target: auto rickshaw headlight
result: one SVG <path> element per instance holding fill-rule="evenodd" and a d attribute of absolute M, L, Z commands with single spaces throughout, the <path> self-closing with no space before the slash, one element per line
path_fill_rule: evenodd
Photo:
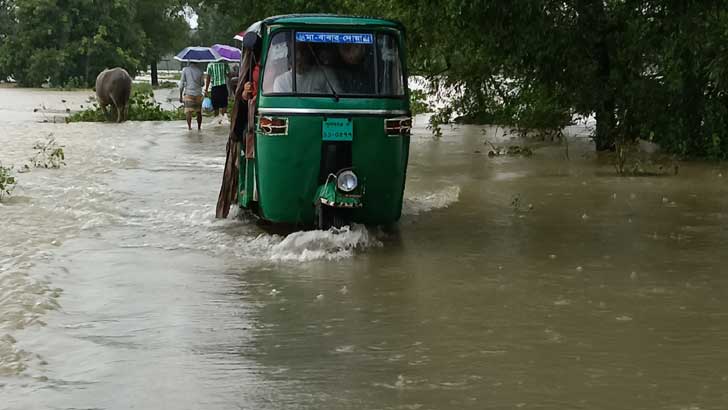
<path fill-rule="evenodd" d="M 347 170 L 340 173 L 337 177 L 337 188 L 344 192 L 350 192 L 357 188 L 358 184 L 358 179 L 356 175 L 351 170 Z"/>

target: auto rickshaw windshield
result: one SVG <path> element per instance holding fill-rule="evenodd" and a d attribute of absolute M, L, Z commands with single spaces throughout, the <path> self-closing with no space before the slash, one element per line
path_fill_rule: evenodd
<path fill-rule="evenodd" d="M 266 65 L 264 71 L 263 93 L 267 95 L 271 94 L 328 95 L 334 93 L 340 95 L 371 96 L 393 96 L 398 97 L 404 95 L 404 82 L 397 37 L 388 33 L 295 32 L 285 29 L 273 35 L 268 48 Z"/>

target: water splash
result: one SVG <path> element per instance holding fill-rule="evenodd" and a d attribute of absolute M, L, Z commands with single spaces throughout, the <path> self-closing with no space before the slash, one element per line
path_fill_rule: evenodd
<path fill-rule="evenodd" d="M 435 210 L 446 208 L 459 201 L 460 191 L 460 187 L 456 185 L 449 186 L 433 192 L 427 192 L 405 197 L 403 205 L 403 215 L 415 216 Z"/>
<path fill-rule="evenodd" d="M 304 262 L 316 260 L 339 260 L 352 257 L 356 249 L 363 249 L 383 246 L 381 242 L 363 226 L 354 224 L 351 228 L 347 226 L 340 229 L 333 228 L 327 231 L 303 231 L 292 233 L 270 247 L 268 253 L 270 259 L 276 261 L 289 261 Z"/>

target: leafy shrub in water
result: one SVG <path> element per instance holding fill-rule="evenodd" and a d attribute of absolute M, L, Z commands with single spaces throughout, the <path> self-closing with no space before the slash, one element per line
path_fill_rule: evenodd
<path fill-rule="evenodd" d="M 429 94 L 439 98 L 446 97 L 450 99 L 443 107 L 438 108 L 431 117 L 429 126 L 436 136 L 441 136 L 441 125 L 451 123 L 452 117 L 459 113 L 463 114 L 454 119 L 455 122 L 469 124 L 489 124 L 513 127 L 520 136 L 534 135 L 546 138 L 560 135 L 560 131 L 572 122 L 572 110 L 547 88 L 513 80 L 509 81 L 489 79 L 483 81 L 477 80 L 457 82 L 436 80 Z"/>
<path fill-rule="evenodd" d="M 166 110 L 161 108 L 161 104 L 154 100 L 153 92 L 149 91 L 145 92 L 140 91 L 130 98 L 129 115 L 129 120 L 136 121 L 168 121 L 184 119 L 185 117 L 182 109 L 172 110 Z"/>
<path fill-rule="evenodd" d="M 38 141 L 33 147 L 36 151 L 36 153 L 30 160 L 33 166 L 37 168 L 61 168 L 61 166 L 66 165 L 65 160 L 65 155 L 63 150 L 63 146 L 59 145 L 51 134 L 45 142 Z"/>
<path fill-rule="evenodd" d="M 137 95 L 144 94 L 153 94 L 153 87 L 148 83 L 133 83 L 132 88 L 132 97 Z"/>
<path fill-rule="evenodd" d="M 128 120 L 135 121 L 168 121 L 184 119 L 185 117 L 182 109 L 174 110 L 166 110 L 161 108 L 161 104 L 154 100 L 153 92 L 151 86 L 146 84 L 134 87 L 129 101 Z M 102 122 L 115 119 L 117 114 L 112 110 L 113 115 L 109 114 L 109 119 L 100 108 L 96 102 L 92 107 L 86 110 L 72 114 L 67 118 L 67 122 Z"/>
<path fill-rule="evenodd" d="M 425 91 L 421 90 L 410 90 L 410 107 L 412 115 L 416 115 L 432 111 L 426 100 L 426 95 Z"/>
<path fill-rule="evenodd" d="M 13 176 L 11 167 L 5 167 L 0 163 L 0 201 L 3 197 L 10 196 L 15 186 L 17 181 L 15 177 Z"/>

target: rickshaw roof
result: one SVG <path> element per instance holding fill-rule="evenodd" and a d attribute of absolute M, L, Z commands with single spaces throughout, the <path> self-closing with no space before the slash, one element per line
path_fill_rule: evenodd
<path fill-rule="evenodd" d="M 342 15 L 328 14 L 291 14 L 285 15 L 270 17 L 262 21 L 265 25 L 275 24 L 280 24 L 284 25 L 288 24 L 295 25 L 302 24 L 321 25 L 356 26 L 360 27 L 364 26 L 375 27 L 389 27 L 403 30 L 403 25 L 397 21 L 379 18 Z"/>

